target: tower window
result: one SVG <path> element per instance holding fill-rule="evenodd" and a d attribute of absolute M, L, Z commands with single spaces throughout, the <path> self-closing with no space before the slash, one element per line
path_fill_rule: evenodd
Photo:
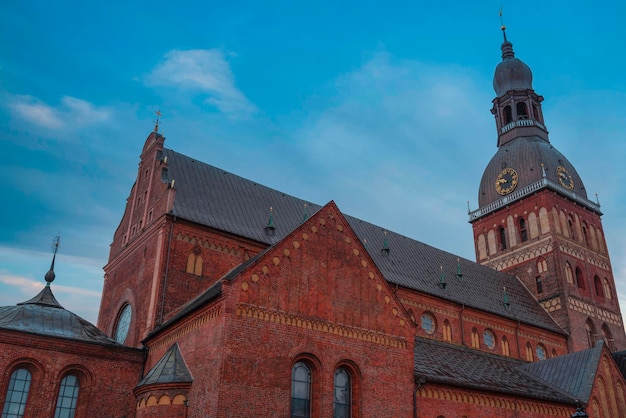
<path fill-rule="evenodd" d="M 528 119 L 528 115 L 526 103 L 522 102 L 520 102 L 516 104 L 517 116 L 518 120 L 521 119 Z"/>
<path fill-rule="evenodd" d="M 532 105 L 533 119 L 540 121 L 539 113 L 537 105 L 533 103 Z"/>
<path fill-rule="evenodd" d="M 540 257 L 537 261 L 537 272 L 540 273 L 546 272 L 548 269 L 546 260 L 542 257 Z"/>
<path fill-rule="evenodd" d="M 513 121 L 512 110 L 510 105 L 506 105 L 503 110 L 503 114 L 504 124 L 506 125 L 512 122 Z"/>
<path fill-rule="evenodd" d="M 519 224 L 520 238 L 522 242 L 524 242 L 528 240 L 528 234 L 526 225 L 526 221 L 522 218 L 519 219 Z"/>
<path fill-rule="evenodd" d="M 509 356 L 510 354 L 509 344 L 507 339 L 506 336 L 503 336 L 501 342 L 502 354 L 505 356 Z"/>
<path fill-rule="evenodd" d="M 566 260 L 565 267 L 565 272 L 567 283 L 571 284 L 575 283 L 573 281 L 573 274 L 572 269 L 570 264 Z"/>
<path fill-rule="evenodd" d="M 473 328 L 471 334 L 471 344 L 472 348 L 479 348 L 480 346 L 480 341 L 478 332 L 476 328 Z"/>
<path fill-rule="evenodd" d="M 195 246 L 188 256 L 186 270 L 187 273 L 193 274 L 197 276 L 202 276 L 203 261 L 200 248 L 197 246 Z"/>
<path fill-rule="evenodd" d="M 443 340 L 449 342 L 453 341 L 452 340 L 452 334 L 450 322 L 446 319 L 443 324 L 442 331 Z"/>
<path fill-rule="evenodd" d="M 595 291 L 597 296 L 602 297 L 604 297 L 603 286 L 599 276 L 595 275 L 597 276 L 594 276 L 594 285 Z"/>
<path fill-rule="evenodd" d="M 499 232 L 500 248 L 502 250 L 506 249 L 507 247 L 506 231 L 505 230 L 503 227 L 500 227 L 498 231 Z"/>
<path fill-rule="evenodd" d="M 530 362 L 534 362 L 533 349 L 531 345 L 530 342 L 527 342 L 525 351 L 526 355 L 526 361 Z"/>
<path fill-rule="evenodd" d="M 537 276 L 535 279 L 536 281 L 536 285 L 538 295 L 543 293 L 543 285 L 541 280 L 541 276 Z"/>
<path fill-rule="evenodd" d="M 583 290 L 587 289 L 586 288 L 585 283 L 584 276 L 581 269 L 577 267 L 575 271 L 576 279 L 576 283 L 578 287 L 579 288 Z"/>
<path fill-rule="evenodd" d="M 612 298 L 612 294 L 611 287 L 607 278 L 605 277 L 603 280 L 603 287 L 604 295 L 607 300 L 611 300 Z"/>

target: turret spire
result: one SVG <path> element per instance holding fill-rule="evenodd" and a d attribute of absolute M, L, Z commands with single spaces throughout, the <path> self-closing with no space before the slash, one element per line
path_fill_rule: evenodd
<path fill-rule="evenodd" d="M 47 283 L 46 287 L 47 286 L 49 287 L 51 282 L 55 280 L 54 266 L 55 262 L 56 254 L 60 245 L 60 237 L 58 234 L 53 240 L 52 245 L 53 253 L 53 257 L 49 271 L 46 274 L 44 278 Z"/>

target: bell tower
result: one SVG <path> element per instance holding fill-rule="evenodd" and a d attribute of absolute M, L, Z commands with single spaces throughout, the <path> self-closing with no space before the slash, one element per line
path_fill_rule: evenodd
<path fill-rule="evenodd" d="M 516 57 L 503 25 L 502 61 L 496 67 L 493 84 L 496 95 L 492 108 L 497 130 L 497 150 L 483 173 L 478 196 L 479 208 L 469 213 L 474 235 L 477 262 L 518 277 L 535 296 L 539 302 L 570 335 L 570 351 L 577 351 L 591 347 L 598 339 L 603 339 L 612 351 L 626 349 L 626 337 L 615 288 L 612 269 L 602 227 L 600 205 L 588 199 L 587 192 L 581 178 L 570 161 L 550 143 L 541 105 L 543 98 L 532 88 L 532 73 L 528 65 Z"/>

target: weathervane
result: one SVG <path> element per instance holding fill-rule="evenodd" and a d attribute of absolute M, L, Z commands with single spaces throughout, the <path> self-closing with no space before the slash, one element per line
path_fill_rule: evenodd
<path fill-rule="evenodd" d="M 502 5 L 499 12 L 499 14 L 501 22 L 501 29 L 503 33 L 504 39 L 506 41 L 507 41 L 506 36 L 506 27 L 503 22 L 503 16 Z"/>
<path fill-rule="evenodd" d="M 157 117 L 155 121 L 155 125 L 154 132 L 158 132 L 160 119 L 162 115 L 159 109 L 155 113 Z"/>

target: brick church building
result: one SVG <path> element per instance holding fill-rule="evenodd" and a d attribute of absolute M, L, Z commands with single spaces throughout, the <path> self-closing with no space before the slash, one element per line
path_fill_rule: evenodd
<path fill-rule="evenodd" d="M 626 417 L 626 337 L 602 226 L 600 206 L 589 200 L 582 180 L 571 163 L 549 142 L 540 96 L 533 90 L 531 69 L 514 55 L 512 45 L 504 36 L 502 59 L 495 70 L 493 110 L 497 131 L 497 151 L 485 169 L 479 188 L 479 208 L 469 213 L 475 239 L 476 263 L 343 213 L 333 201 L 320 205 L 269 188 L 166 148 L 157 126 L 144 143 L 136 179 L 111 245 L 97 327 L 63 308 L 53 295 L 54 261 L 46 277 L 47 285 L 36 297 L 14 306 L 0 307 L 0 403 L 3 417 L 343 417 L 469 418 L 478 417 Z"/>

